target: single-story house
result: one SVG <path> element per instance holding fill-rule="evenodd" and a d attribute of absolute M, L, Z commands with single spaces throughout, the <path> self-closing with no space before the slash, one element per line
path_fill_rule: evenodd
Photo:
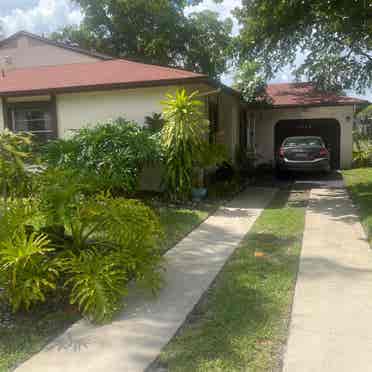
<path fill-rule="evenodd" d="M 174 68 L 145 64 L 122 59 L 114 59 L 108 56 L 56 42 L 25 32 L 20 32 L 0 42 L 0 114 L 0 128 L 8 128 L 15 131 L 29 131 L 46 138 L 62 137 L 83 126 L 122 116 L 143 124 L 145 117 L 162 111 L 161 103 L 168 92 L 173 93 L 179 88 L 183 87 L 190 91 L 199 90 L 201 99 L 206 102 L 206 116 L 210 119 L 211 141 L 225 144 L 233 160 L 238 147 L 255 148 L 260 162 L 273 164 L 278 146 L 286 136 L 307 134 L 323 136 L 332 149 L 335 168 L 347 168 L 351 166 L 352 156 L 352 131 L 355 106 L 365 102 L 357 99 L 318 92 L 309 84 L 274 84 L 268 86 L 267 94 L 273 103 L 269 106 L 253 107 L 243 103 L 239 92 L 210 79 L 206 75 Z"/>

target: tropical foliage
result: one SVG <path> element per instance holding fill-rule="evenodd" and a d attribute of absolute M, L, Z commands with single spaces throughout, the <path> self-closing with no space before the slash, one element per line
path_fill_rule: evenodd
<path fill-rule="evenodd" d="M 164 117 L 166 122 L 162 130 L 162 140 L 165 162 L 165 172 L 164 181 L 169 195 L 174 198 L 187 198 L 191 193 L 194 164 L 194 160 L 200 156 L 208 131 L 208 122 L 205 118 L 204 105 L 197 97 L 198 92 L 187 94 L 186 89 L 178 90 L 174 95 L 168 93 L 167 100 L 163 102 L 164 106 Z"/>
<path fill-rule="evenodd" d="M 50 242 L 46 236 L 42 234 L 33 233 L 28 235 L 23 226 L 5 240 L 1 241 L 0 246 L 0 271 L 5 287 L 6 293 L 14 311 L 24 308 L 27 310 L 34 304 L 45 301 L 47 292 L 55 290 L 58 273 L 52 262 L 48 256 L 54 251 L 51 247 Z"/>
<path fill-rule="evenodd" d="M 119 187 L 113 180 L 113 171 L 119 168 L 119 161 L 129 169 L 128 173 L 120 173 L 126 190 L 135 188 L 136 176 L 144 163 L 160 154 L 159 146 L 151 133 L 123 120 L 112 123 L 107 123 L 90 129 L 84 129 L 68 140 L 61 140 L 47 145 L 44 156 L 49 162 L 49 166 L 41 165 L 31 178 L 32 182 L 28 193 L 20 192 L 27 168 L 24 160 L 32 160 L 22 148 L 31 144 L 30 139 L 22 135 L 5 132 L 0 135 L 0 161 L 1 177 L 7 188 L 12 186 L 11 191 L 2 194 L 7 201 L 1 205 L 0 244 L 0 286 L 3 298 L 7 300 L 13 311 L 28 310 L 54 297 L 69 298 L 70 303 L 78 308 L 84 316 L 98 322 L 110 320 L 122 304 L 130 280 L 144 283 L 155 292 L 161 284 L 161 242 L 162 234 L 159 219 L 151 209 L 139 201 L 112 196 L 109 192 L 100 192 L 99 174 L 111 177 L 106 188 Z M 110 169 L 110 161 L 115 162 L 114 167 Z M 94 165 L 99 168 L 96 174 L 93 169 Z"/>
<path fill-rule="evenodd" d="M 152 131 L 156 133 L 160 132 L 160 131 L 164 125 L 164 120 L 161 113 L 154 113 L 150 116 L 146 116 L 145 119 L 145 125 Z"/>
<path fill-rule="evenodd" d="M 29 183 L 29 175 L 26 169 L 25 161 L 30 155 L 26 148 L 31 144 L 31 139 L 29 135 L 21 133 L 14 133 L 7 130 L 0 133 L 0 180 L 1 196 L 5 204 L 9 198 L 16 196 L 25 191 Z"/>
<path fill-rule="evenodd" d="M 30 205 L 26 202 L 17 202 L 3 213 L 4 224 L 0 230 L 0 282 L 14 311 L 21 309 L 28 309 L 32 306 L 45 301 L 57 292 L 67 291 L 71 304 L 76 304 L 84 315 L 98 322 L 111 319 L 120 306 L 130 280 L 146 282 L 154 292 L 159 287 L 161 278 L 159 270 L 161 266 L 160 241 L 162 234 L 158 219 L 152 210 L 138 201 L 112 197 L 108 195 L 88 196 L 79 193 L 76 186 L 67 198 L 49 198 L 46 208 L 39 200 Z M 40 224 L 31 224 L 31 217 L 38 213 L 43 217 Z M 43 198 L 47 193 L 46 184 L 38 197 Z M 61 209 L 61 200 L 68 201 L 66 207 Z M 57 222 L 65 228 L 59 230 L 55 228 Z M 72 198 L 73 193 L 80 195 Z M 55 195 L 55 189 L 50 194 Z M 58 215 L 53 211 L 58 209 Z M 50 218 L 47 213 L 53 213 Z M 59 183 L 55 178 L 54 183 Z M 56 238 L 58 231 L 60 235 Z"/>
<path fill-rule="evenodd" d="M 84 128 L 77 131 L 68 139 L 60 139 L 47 145 L 45 151 L 45 159 L 50 165 L 77 172 L 81 177 L 90 179 L 90 184 L 94 184 L 98 190 L 117 190 L 128 193 L 135 191 L 141 171 L 146 164 L 160 160 L 161 156 L 158 138 L 151 131 L 123 118 Z"/>
<path fill-rule="evenodd" d="M 372 145 L 371 138 L 367 135 L 359 132 L 356 129 L 353 133 L 353 163 L 354 167 L 369 167 L 372 163 Z"/>

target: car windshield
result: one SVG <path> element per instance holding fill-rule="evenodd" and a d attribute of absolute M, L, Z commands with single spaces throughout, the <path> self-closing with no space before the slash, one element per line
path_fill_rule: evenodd
<path fill-rule="evenodd" d="M 322 142 L 320 138 L 316 137 L 294 137 L 292 138 L 288 138 L 284 141 L 283 146 L 284 147 L 292 147 L 311 146 L 316 146 L 318 147 L 322 146 Z"/>

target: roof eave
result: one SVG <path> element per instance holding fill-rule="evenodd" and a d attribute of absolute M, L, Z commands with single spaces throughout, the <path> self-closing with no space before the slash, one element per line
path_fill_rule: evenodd
<path fill-rule="evenodd" d="M 309 108 L 323 107 L 346 106 L 355 106 L 355 105 L 359 106 L 367 104 L 369 104 L 369 101 L 361 101 L 359 102 L 340 102 L 334 103 L 328 102 L 326 103 L 308 104 L 263 104 L 261 105 L 249 103 L 245 103 L 245 106 L 248 107 L 259 109 L 286 109 Z"/>
<path fill-rule="evenodd" d="M 31 96 L 49 94 L 80 93 L 98 91 L 123 90 L 129 89 L 144 88 L 179 85 L 180 84 L 187 84 L 204 83 L 212 85 L 208 78 L 204 76 L 198 76 L 194 77 L 177 79 L 168 79 L 153 81 L 147 81 L 127 83 L 100 84 L 57 88 L 11 91 L 0 92 L 0 97 L 8 97 Z"/>

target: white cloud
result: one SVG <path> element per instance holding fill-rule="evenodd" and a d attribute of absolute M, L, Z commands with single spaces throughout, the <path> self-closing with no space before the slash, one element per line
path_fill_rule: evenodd
<path fill-rule="evenodd" d="M 5 35 L 9 35 L 21 30 L 25 30 L 30 32 L 34 32 L 39 34 L 52 32 L 68 24 L 78 24 L 81 20 L 82 16 L 80 10 L 72 4 L 70 0 L 39 0 L 33 8 L 32 6 L 32 2 L 28 2 L 32 7 L 15 7 L 7 14 L 3 16 L 0 16 L 0 22 L 3 24 Z"/>
<path fill-rule="evenodd" d="M 8 14 L 13 10 L 17 8 L 22 9 L 24 9 L 36 6 L 39 0 L 1 0 L 0 16 L 4 16 Z"/>

